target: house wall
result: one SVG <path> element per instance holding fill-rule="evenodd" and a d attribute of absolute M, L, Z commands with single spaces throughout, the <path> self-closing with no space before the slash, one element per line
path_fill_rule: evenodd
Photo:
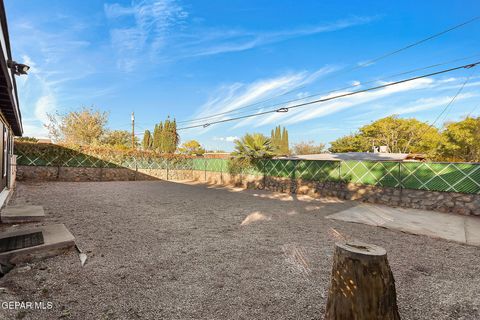
<path fill-rule="evenodd" d="M 480 216 L 480 195 L 449 192 L 430 191 L 381 187 L 359 184 L 348 183 L 311 181 L 305 180 L 241 174 L 234 175 L 222 172 L 213 172 L 201 170 L 131 169 L 123 168 L 103 168 L 28 166 L 17 166 L 17 180 L 22 181 L 122 181 L 145 180 L 191 180 L 221 185 L 225 185 L 253 189 L 259 189 L 292 194 L 303 194 L 315 197 L 334 197 L 347 200 L 353 200 L 409 208 L 433 210 L 463 215 L 473 215 Z"/>
<path fill-rule="evenodd" d="M 10 126 L 1 113 L 0 114 L 0 177 L 0 191 L 12 185 L 14 185 L 14 181 L 11 181 L 15 176 L 12 171 L 13 142 L 14 143 L 12 130 Z"/>

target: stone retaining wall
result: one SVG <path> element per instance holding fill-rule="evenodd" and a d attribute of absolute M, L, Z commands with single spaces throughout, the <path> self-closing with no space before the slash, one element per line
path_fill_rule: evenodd
<path fill-rule="evenodd" d="M 144 180 L 192 180 L 221 185 L 230 185 L 238 187 L 254 189 L 263 189 L 271 191 L 287 193 L 304 194 L 315 197 L 330 196 L 348 200 L 355 200 L 386 205 L 419 209 L 434 210 L 464 215 L 473 215 L 480 216 L 480 195 L 445 192 L 438 192 L 407 189 L 403 189 L 346 183 L 293 180 L 287 178 L 267 177 L 241 174 L 233 175 L 227 173 L 198 170 L 139 169 L 135 170 L 124 168 L 90 168 L 23 166 L 17 166 L 17 180 L 22 181 L 28 180 L 41 181 L 121 181 Z"/>
<path fill-rule="evenodd" d="M 16 180 L 21 181 L 110 181 L 124 181 L 147 180 L 193 180 L 192 170 L 177 170 L 155 169 L 140 169 L 134 170 L 126 168 L 101 168 L 79 167 L 60 167 L 38 166 L 17 166 L 17 173 Z"/>

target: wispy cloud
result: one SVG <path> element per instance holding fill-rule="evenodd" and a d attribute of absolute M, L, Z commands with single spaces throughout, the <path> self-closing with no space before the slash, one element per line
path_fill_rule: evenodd
<path fill-rule="evenodd" d="M 194 57 L 207 56 L 242 51 L 294 38 L 339 30 L 370 22 L 374 18 L 366 17 L 355 17 L 315 26 L 269 31 L 255 31 L 231 29 L 206 27 L 196 24 L 190 24 L 188 11 L 175 0 L 145 0 L 141 1 L 133 1 L 128 7 L 118 3 L 104 4 L 105 15 L 111 24 L 110 35 L 112 45 L 117 55 L 118 67 L 125 71 L 133 71 L 140 63 L 146 59 L 150 62 L 163 62 Z"/>
<path fill-rule="evenodd" d="M 345 109 L 350 108 L 391 96 L 395 94 L 410 92 L 414 90 L 424 89 L 432 85 L 435 80 L 428 78 L 424 78 L 374 91 L 360 93 L 349 97 L 333 100 L 328 102 L 312 104 L 308 108 L 297 110 L 293 109 L 293 115 L 291 114 L 285 122 L 285 124 L 292 124 L 306 121 L 322 117 L 345 110 Z M 320 98 L 323 99 L 349 92 L 336 92 Z M 262 122 L 262 124 L 268 124 L 276 119 L 270 117 L 269 121 Z"/>
<path fill-rule="evenodd" d="M 172 28 L 179 25 L 189 14 L 174 0 L 146 0 L 144 1 L 133 1 L 131 6 L 123 6 L 117 3 L 109 4 L 104 4 L 104 10 L 107 18 L 112 22 L 114 26 L 110 31 L 112 44 L 117 53 L 118 59 L 118 66 L 127 71 L 132 71 L 141 60 L 144 52 L 148 52 L 152 54 L 163 48 L 168 34 Z M 129 25 L 124 28 L 124 24 Z"/>
<path fill-rule="evenodd" d="M 436 96 L 434 97 L 424 98 L 418 99 L 412 103 L 402 107 L 399 107 L 393 110 L 392 113 L 400 115 L 405 114 L 410 114 L 414 113 L 428 110 L 433 109 L 440 106 L 444 106 L 453 100 L 453 96 Z M 462 94 L 459 94 L 454 101 L 459 101 L 479 96 L 478 94 L 470 93 L 466 93 Z"/>
<path fill-rule="evenodd" d="M 252 112 L 252 108 L 261 111 L 262 104 L 269 105 L 279 98 L 297 89 L 299 89 L 336 70 L 336 68 L 331 66 L 327 66 L 312 72 L 308 72 L 304 71 L 295 73 L 291 73 L 276 77 L 267 79 L 261 79 L 249 84 L 241 83 L 236 83 L 220 87 L 204 105 L 199 109 L 194 118 L 203 118 L 212 115 L 225 113 L 240 108 L 244 108 L 242 112 Z M 202 123 L 210 121 L 225 119 L 238 114 L 226 114 L 212 119 L 200 121 Z M 234 127 L 245 126 L 248 120 L 234 124 Z M 201 129 L 203 132 L 208 131 L 210 127 Z"/>
<path fill-rule="evenodd" d="M 209 30 L 204 31 L 197 34 L 197 41 L 181 43 L 177 48 L 182 57 L 189 57 L 213 55 L 231 52 L 243 51 L 266 45 L 275 43 L 298 37 L 313 35 L 328 32 L 332 32 L 367 23 L 375 19 L 368 17 L 357 17 L 349 19 L 339 20 L 328 24 L 310 27 L 296 28 L 290 30 L 270 31 L 255 31 L 225 30 L 221 32 Z"/>
<path fill-rule="evenodd" d="M 30 19 L 26 21 L 21 17 L 11 22 L 11 38 L 15 40 L 15 53 L 18 60 L 30 66 L 29 75 L 17 78 L 17 84 L 20 95 L 20 104 L 24 121 L 24 134 L 30 136 L 45 137 L 47 133 L 43 125 L 47 120 L 47 113 L 53 113 L 59 109 L 59 100 L 70 94 L 69 84 L 88 77 L 98 72 L 93 63 L 94 59 L 89 59 L 92 55 L 90 48 L 91 43 L 80 35 L 86 31 L 89 25 L 81 23 L 77 18 L 65 16 L 57 17 L 53 16 L 49 21 Z M 62 28 L 55 28 L 52 32 L 50 26 L 61 23 Z"/>

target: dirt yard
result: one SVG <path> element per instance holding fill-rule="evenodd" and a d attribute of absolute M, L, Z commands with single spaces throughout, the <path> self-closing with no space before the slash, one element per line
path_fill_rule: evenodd
<path fill-rule="evenodd" d="M 75 236 L 79 245 L 89 256 L 83 269 L 75 252 L 24 266 L 18 266 L 0 280 L 0 301 L 53 301 L 53 310 L 20 312 L 0 310 L 0 319 L 316 319 L 323 319 L 330 274 L 334 242 L 341 237 L 353 238 L 386 247 L 396 282 L 401 319 L 480 319 L 480 248 L 358 224 L 337 222 L 323 218 L 327 215 L 359 204 L 331 199 L 314 200 L 256 191 L 245 191 L 160 181 L 145 182 L 108 182 L 20 184 L 13 202 L 43 205 L 48 216 L 46 223 L 64 223 Z"/>

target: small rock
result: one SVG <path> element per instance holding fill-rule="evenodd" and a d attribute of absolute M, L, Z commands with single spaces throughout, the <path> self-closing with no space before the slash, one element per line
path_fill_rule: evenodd
<path fill-rule="evenodd" d="M 21 267 L 16 270 L 20 273 L 23 273 L 28 271 L 32 269 L 30 265 L 26 265 L 26 266 Z"/>
<path fill-rule="evenodd" d="M 455 206 L 455 203 L 451 201 L 446 201 L 444 205 L 449 208 L 451 208 Z"/>

